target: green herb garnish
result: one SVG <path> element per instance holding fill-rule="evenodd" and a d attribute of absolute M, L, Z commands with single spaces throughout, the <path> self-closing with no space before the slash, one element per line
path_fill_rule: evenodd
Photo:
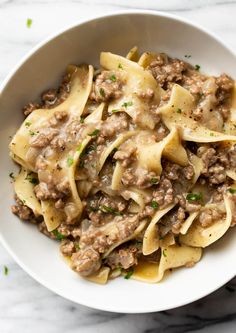
<path fill-rule="evenodd" d="M 195 67 L 195 68 L 197 71 L 202 67 L 200 65 L 196 64 Z"/>
<path fill-rule="evenodd" d="M 115 113 L 120 112 L 120 110 L 118 109 L 114 109 L 110 112 Z"/>
<path fill-rule="evenodd" d="M 30 130 L 29 131 L 30 136 L 33 136 L 37 134 L 33 131 L 31 130 Z"/>
<path fill-rule="evenodd" d="M 10 178 L 14 180 L 15 180 L 15 177 L 13 172 L 12 171 L 9 175 Z"/>
<path fill-rule="evenodd" d="M 72 157 L 68 157 L 67 160 L 67 166 L 70 167 L 73 165 L 74 161 Z"/>
<path fill-rule="evenodd" d="M 228 191 L 229 193 L 234 194 L 236 193 L 236 189 L 232 188 L 229 188 Z"/>
<path fill-rule="evenodd" d="M 126 108 L 133 105 L 133 102 L 131 101 L 127 102 L 125 102 L 122 104 L 123 105 L 121 106 Z"/>
<path fill-rule="evenodd" d="M 116 82 L 116 77 L 113 73 L 113 75 L 111 75 L 110 80 L 114 82 Z"/>
<path fill-rule="evenodd" d="M 82 116 L 80 118 L 80 123 L 84 123 L 85 118 Z"/>
<path fill-rule="evenodd" d="M 176 112 L 178 113 L 182 113 L 182 111 L 179 107 Z"/>
<path fill-rule="evenodd" d="M 132 267 L 126 274 L 124 277 L 124 279 L 131 279 L 129 278 L 133 275 L 134 271 Z"/>
<path fill-rule="evenodd" d="M 7 276 L 9 272 L 9 270 L 7 266 L 4 266 L 3 268 L 3 272 L 5 276 Z"/>
<path fill-rule="evenodd" d="M 28 18 L 26 22 L 27 28 L 30 28 L 32 24 L 32 22 L 33 22 L 31 18 Z"/>
<path fill-rule="evenodd" d="M 152 201 L 151 202 L 151 207 L 155 209 L 157 209 L 159 207 L 158 203 L 154 200 Z"/>
<path fill-rule="evenodd" d="M 210 136 L 214 136 L 214 132 L 213 134 L 211 131 Z"/>
<path fill-rule="evenodd" d="M 157 184 L 159 181 L 159 179 L 157 178 L 151 178 L 150 182 L 153 184 Z"/>
<path fill-rule="evenodd" d="M 30 183 L 34 184 L 38 184 L 38 180 L 35 176 L 34 178 L 34 174 L 31 172 L 28 174 L 27 175 L 25 179 L 26 181 L 27 179 Z"/>
<path fill-rule="evenodd" d="M 32 123 L 30 122 L 25 122 L 25 126 L 27 127 L 31 126 Z"/>
<path fill-rule="evenodd" d="M 119 69 L 123 69 L 122 65 L 119 63 L 118 66 Z"/>
<path fill-rule="evenodd" d="M 162 252 L 164 257 L 167 257 L 166 251 L 168 250 L 165 249 L 164 248 Z"/>
<path fill-rule="evenodd" d="M 190 202 L 194 202 L 199 201 L 203 199 L 202 193 L 189 193 L 188 195 L 187 193 L 186 199 Z"/>
<path fill-rule="evenodd" d="M 99 129 L 96 129 L 91 133 L 87 135 L 91 136 L 97 136 L 100 131 Z"/>
<path fill-rule="evenodd" d="M 101 88 L 100 87 L 99 92 L 102 97 L 105 97 L 105 92 L 103 88 Z"/>
<path fill-rule="evenodd" d="M 52 232 L 56 238 L 57 240 L 61 240 L 65 238 L 66 238 L 66 236 L 62 234 L 56 229 L 52 231 Z"/>
<path fill-rule="evenodd" d="M 103 205 L 98 208 L 104 213 L 107 213 L 117 215 L 121 215 L 121 213 L 113 208 L 111 207 L 105 206 L 107 205 Z"/>

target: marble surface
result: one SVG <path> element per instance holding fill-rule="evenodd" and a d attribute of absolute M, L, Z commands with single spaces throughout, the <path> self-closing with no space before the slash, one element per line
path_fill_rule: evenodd
<path fill-rule="evenodd" d="M 126 315 L 102 312 L 74 304 L 54 294 L 38 284 L 21 269 L 0 244 L 0 333 L 20 332 L 29 333 L 51 333 L 100 332 L 104 333 L 123 332 L 135 333 L 139 332 L 180 333 L 186 332 L 219 333 L 223 331 L 227 333 L 236 332 L 236 278 L 213 294 L 195 303 L 176 309 L 160 313 L 140 315 Z M 95 15 L 131 8 L 141 8 L 166 11 L 180 15 L 203 25 L 223 38 L 226 44 L 236 51 L 236 21 L 234 17 L 236 13 L 236 1 L 232 0 L 171 0 L 165 1 L 147 0 L 0 0 L 0 83 L 9 71 L 22 56 L 36 44 L 44 38 L 58 30 L 82 19 L 89 18 Z M 32 19 L 32 28 L 27 28 L 26 22 L 28 18 Z M 4 264 L 10 269 L 8 275 L 4 275 Z"/>

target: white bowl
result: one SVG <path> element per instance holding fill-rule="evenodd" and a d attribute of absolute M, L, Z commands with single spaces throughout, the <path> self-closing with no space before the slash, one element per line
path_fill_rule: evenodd
<path fill-rule="evenodd" d="M 217 74 L 225 72 L 236 78 L 236 62 L 235 55 L 219 40 L 213 35 L 181 18 L 168 14 L 146 11 L 134 11 L 109 15 L 97 18 L 72 27 L 41 43 L 21 61 L 4 82 L 0 100 L 0 159 L 1 163 L 0 172 L 1 185 L 0 200 L 0 239 L 19 265 L 35 279 L 43 285 L 58 294 L 77 303 L 103 310 L 130 313 L 140 313 L 164 310 L 187 304 L 212 292 L 230 280 L 236 274 L 236 267 L 235 263 L 236 251 L 235 230 L 231 229 L 226 236 L 205 252 L 201 261 L 192 269 L 181 268 L 175 271 L 159 284 L 146 284 L 132 280 L 127 280 L 119 278 L 110 282 L 104 286 L 93 284 L 82 279 L 67 266 L 59 254 L 58 244 L 39 233 L 35 227 L 21 221 L 11 213 L 10 206 L 13 201 L 13 193 L 8 174 L 16 168 L 8 157 L 8 148 L 9 138 L 21 124 L 22 118 L 21 107 L 29 101 L 33 100 L 44 90 L 57 84 L 67 64 L 85 62 L 98 65 L 99 52 L 103 50 L 125 55 L 132 46 L 137 45 L 142 51 L 148 50 L 165 52 L 172 56 L 184 59 L 185 54 L 193 55 L 189 60 L 194 64 L 200 64 L 203 71 L 212 74 Z"/>

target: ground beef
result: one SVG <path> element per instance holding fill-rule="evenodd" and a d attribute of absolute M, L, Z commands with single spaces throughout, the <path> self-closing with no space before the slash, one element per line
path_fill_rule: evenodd
<path fill-rule="evenodd" d="M 76 253 L 76 249 L 74 243 L 72 241 L 66 239 L 62 240 L 62 241 L 60 245 L 60 249 L 61 253 L 65 256 L 71 256 L 75 251 Z"/>
<path fill-rule="evenodd" d="M 104 138 L 108 138 L 112 137 L 117 134 L 118 134 L 127 129 L 129 125 L 128 116 L 126 113 L 121 113 L 121 112 L 112 115 L 106 119 L 103 123 L 100 130 L 100 136 Z"/>
<path fill-rule="evenodd" d="M 78 273 L 83 276 L 88 276 L 92 274 L 97 272 L 101 266 L 101 259 L 99 253 L 92 248 L 93 247 L 89 247 L 74 253 L 73 253 L 71 258 L 72 262 L 71 265 L 72 269 Z"/>
<path fill-rule="evenodd" d="M 113 251 L 111 253 L 106 259 L 106 264 L 113 269 L 118 268 L 128 269 L 129 268 L 137 264 L 138 263 L 138 259 L 137 259 L 139 251 L 138 247 L 132 246 L 123 246 L 122 248 L 116 249 Z"/>
<path fill-rule="evenodd" d="M 150 67 L 149 65 L 148 69 L 160 85 L 162 88 L 166 89 L 170 87 L 170 83 L 178 83 L 182 81 L 183 75 L 187 68 L 187 64 L 184 62 L 180 60 L 176 59 L 172 59 L 163 54 L 159 54 L 155 60 L 151 62 Z"/>
<path fill-rule="evenodd" d="M 34 136 L 32 136 L 32 138 L 30 142 L 30 146 L 36 148 L 42 148 L 47 147 L 54 137 L 59 134 L 59 131 L 57 129 L 47 128 L 43 130 L 44 131 Z"/>
<path fill-rule="evenodd" d="M 169 179 L 162 177 L 160 182 L 158 185 L 156 190 L 154 190 L 153 194 L 153 198 L 158 204 L 160 208 L 163 208 L 167 206 L 174 201 L 174 192 L 171 181 Z"/>
<path fill-rule="evenodd" d="M 208 208 L 202 211 L 199 216 L 199 221 L 202 227 L 204 228 L 208 227 L 214 223 L 214 222 L 218 221 L 223 218 L 225 214 L 221 211 L 216 208 L 212 209 Z"/>
<path fill-rule="evenodd" d="M 26 105 L 23 109 L 23 112 L 25 116 L 27 116 L 35 110 L 40 108 L 40 104 L 31 102 L 30 103 Z"/>
<path fill-rule="evenodd" d="M 163 175 L 168 179 L 172 181 L 181 180 L 183 180 L 185 183 L 187 178 L 187 180 L 191 180 L 193 178 L 194 174 L 194 170 L 192 166 L 191 165 L 185 166 L 187 167 L 182 167 L 179 165 L 163 159 L 162 161 L 163 169 Z"/>
<path fill-rule="evenodd" d="M 55 127 L 59 125 L 67 119 L 68 115 L 69 114 L 65 111 L 59 111 L 55 112 L 53 116 L 49 119 L 49 123 L 51 127 Z"/>
<path fill-rule="evenodd" d="M 13 213 L 19 217 L 19 218 L 23 220 L 33 222 L 31 223 L 36 223 L 36 220 L 33 212 L 28 206 L 24 205 L 24 204 L 16 195 L 15 199 L 16 201 L 16 205 L 14 205 L 11 207 L 12 213 Z"/>
<path fill-rule="evenodd" d="M 122 184 L 126 186 L 132 186 L 134 185 L 142 189 L 144 188 L 148 188 L 152 186 L 154 182 L 158 183 L 160 178 L 156 173 L 152 171 L 150 172 L 145 169 L 141 168 L 135 169 L 131 168 L 127 168 L 124 172 L 121 179 Z"/>
<path fill-rule="evenodd" d="M 135 161 L 136 157 L 136 155 L 135 154 L 137 149 L 134 147 L 128 147 L 127 149 L 123 150 L 119 150 L 114 154 L 113 158 L 120 161 L 122 166 L 125 168 L 133 162 Z"/>
<path fill-rule="evenodd" d="M 216 78 L 216 83 L 218 87 L 217 96 L 218 101 L 221 103 L 227 102 L 231 97 L 234 85 L 234 81 L 232 78 L 225 74 L 221 74 L 220 76 Z"/>
<path fill-rule="evenodd" d="M 116 72 L 108 71 L 102 71 L 96 78 L 94 83 L 93 86 L 90 96 L 91 99 L 96 101 L 97 102 L 107 101 L 111 99 L 116 99 L 120 97 L 121 97 L 122 93 L 123 80 L 121 78 L 120 74 Z"/>
<path fill-rule="evenodd" d="M 179 234 L 180 230 L 180 229 L 182 225 L 185 220 L 186 214 L 185 215 L 185 210 L 181 207 L 179 207 L 177 211 L 173 216 L 171 219 L 172 225 L 172 229 L 171 229 L 174 234 Z"/>
<path fill-rule="evenodd" d="M 36 196 L 39 200 L 50 200 L 48 199 L 56 200 L 65 198 L 69 196 L 70 196 L 71 192 L 70 191 L 70 187 L 68 181 L 64 180 L 56 185 L 55 186 L 53 181 L 52 181 L 48 183 L 45 182 L 41 182 L 33 188 Z M 58 200 L 57 203 L 58 205 Z"/>
<path fill-rule="evenodd" d="M 226 173 L 227 169 L 235 168 L 236 162 L 236 158 L 235 147 L 228 149 L 220 146 L 213 148 L 206 145 L 204 146 L 200 146 L 197 151 L 197 155 L 201 158 L 204 164 L 204 168 L 201 173 L 206 177 L 211 185 L 216 185 L 224 183 L 226 180 Z"/>

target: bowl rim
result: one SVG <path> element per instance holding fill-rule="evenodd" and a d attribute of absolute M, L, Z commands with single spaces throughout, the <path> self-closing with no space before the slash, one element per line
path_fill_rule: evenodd
<path fill-rule="evenodd" d="M 64 27 L 51 34 L 38 43 L 33 47 L 23 56 L 17 62 L 5 77 L 0 85 L 0 98 L 11 79 L 12 79 L 20 67 L 34 54 L 42 47 L 51 41 L 55 38 L 72 29 L 97 20 L 115 16 L 134 15 L 146 15 L 169 18 L 169 19 L 183 23 L 196 29 L 208 35 L 217 42 L 232 55 L 236 59 L 236 53 L 228 46 L 223 42 L 221 38 L 201 25 L 188 19 L 182 17 L 175 14 L 160 11 L 140 9 L 130 9 L 124 10 L 111 11 L 105 14 L 95 15 L 93 17 L 80 20 Z M 233 278 L 236 274 L 228 276 L 219 284 L 203 292 L 198 296 L 184 302 L 175 301 L 168 307 L 159 307 L 157 311 L 153 306 L 149 307 L 145 305 L 145 308 L 134 311 L 128 307 L 124 308 L 118 308 L 114 309 L 106 305 L 102 304 L 98 305 L 98 304 L 93 305 L 92 301 L 81 300 L 79 303 L 75 298 L 66 295 L 63 291 L 56 287 L 49 285 L 47 281 L 40 277 L 26 265 L 21 260 L 16 253 L 12 250 L 10 245 L 0 232 L 0 242 L 17 264 L 31 277 L 37 282 L 52 292 L 66 299 L 80 305 L 98 310 L 111 312 L 135 314 L 136 313 L 147 313 L 156 312 L 173 309 L 182 306 L 189 304 L 202 298 L 212 293 L 221 287 Z"/>

